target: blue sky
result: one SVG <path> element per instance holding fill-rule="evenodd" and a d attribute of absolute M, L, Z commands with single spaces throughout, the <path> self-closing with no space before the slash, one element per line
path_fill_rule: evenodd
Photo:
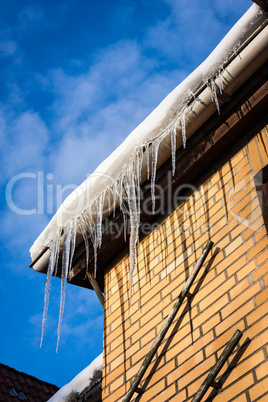
<path fill-rule="evenodd" d="M 56 277 L 52 282 L 52 290 L 43 347 L 39 349 L 45 282 L 45 275 L 37 273 L 28 267 L 30 260 L 28 249 L 49 221 L 63 199 L 92 172 L 159 103 L 175 87 L 204 60 L 233 25 L 252 4 L 251 0 L 222 1 L 204 0 L 98 0 L 2 0 L 0 20 L 1 103 L 0 108 L 1 129 L 0 134 L 1 152 L 1 274 L 0 289 L 1 309 L 0 362 L 60 386 L 68 382 L 102 351 L 103 314 L 98 301 L 93 292 L 70 285 L 67 286 L 66 305 L 59 349 L 56 354 L 56 336 L 59 307 L 59 290 L 60 282 Z"/>

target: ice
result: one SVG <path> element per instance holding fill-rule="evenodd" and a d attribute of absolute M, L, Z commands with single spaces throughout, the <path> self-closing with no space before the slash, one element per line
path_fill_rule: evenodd
<path fill-rule="evenodd" d="M 64 233 L 64 240 L 62 256 L 61 286 L 60 307 L 58 325 L 56 353 L 58 350 L 59 345 L 62 323 L 65 304 L 66 287 L 69 270 L 72 263 L 73 252 L 71 251 L 75 249 L 76 229 L 76 225 L 74 220 L 70 220 L 65 228 Z"/>
<path fill-rule="evenodd" d="M 51 286 L 51 282 L 53 274 L 56 272 L 58 262 L 61 231 L 59 230 L 56 234 L 53 240 L 49 262 L 47 273 L 45 289 L 44 302 L 44 306 L 42 322 L 42 330 L 41 334 L 40 347 L 42 346 L 45 328 L 46 324 L 49 301 Z"/>
<path fill-rule="evenodd" d="M 85 221 L 84 216 L 81 216 L 77 221 L 80 232 L 82 234 L 85 246 L 86 258 L 86 271 L 88 271 L 89 255 L 89 245 L 87 233 L 87 229 L 89 226 Z"/>
<path fill-rule="evenodd" d="M 181 127 L 182 135 L 183 147 L 185 150 L 186 146 L 186 139 L 187 141 L 186 134 L 186 125 L 185 116 L 185 112 L 184 110 L 181 116 Z"/>
<path fill-rule="evenodd" d="M 154 214 L 155 210 L 155 185 L 156 175 L 157 163 L 159 146 L 161 141 L 159 137 L 152 145 L 152 163 L 151 182 L 151 189 L 152 207 L 152 211 Z"/>
<path fill-rule="evenodd" d="M 135 178 L 136 184 L 137 202 L 137 211 L 138 223 L 140 223 L 140 209 L 141 194 L 140 190 L 141 182 L 142 160 L 143 162 L 143 152 L 141 149 L 137 152 L 136 157 L 136 162 L 135 160 L 136 166 Z"/>
<path fill-rule="evenodd" d="M 207 82 L 207 86 L 210 88 L 211 92 L 211 98 L 213 102 L 215 102 L 219 116 L 220 114 L 220 108 L 217 96 L 217 87 L 215 82 L 212 78 L 210 81 L 211 82 Z"/>
<path fill-rule="evenodd" d="M 147 180 L 149 180 L 150 176 L 150 165 L 149 150 L 150 143 L 147 143 L 145 147 L 146 157 L 147 174 Z"/>
<path fill-rule="evenodd" d="M 130 166 L 127 173 L 127 191 L 128 201 L 130 220 L 130 229 L 129 250 L 129 254 L 130 268 L 129 272 L 130 282 L 130 296 L 132 295 L 133 285 L 133 277 L 136 266 L 137 256 L 137 249 L 136 251 L 138 240 L 139 224 L 139 220 L 137 208 L 137 204 L 135 184 L 134 170 L 134 166 Z"/>
<path fill-rule="evenodd" d="M 176 122 L 171 130 L 171 145 L 172 163 L 172 173 L 173 177 L 175 175 L 176 163 Z"/>
<path fill-rule="evenodd" d="M 102 219 L 103 211 L 104 197 L 104 193 L 101 193 L 98 200 L 97 207 L 97 231 L 96 235 L 97 239 L 97 247 L 100 248 L 102 243 Z"/>

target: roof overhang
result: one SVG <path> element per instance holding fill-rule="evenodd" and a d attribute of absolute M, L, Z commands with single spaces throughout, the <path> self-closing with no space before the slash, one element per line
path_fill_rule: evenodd
<path fill-rule="evenodd" d="M 172 179 L 172 183 L 167 182 L 167 172 L 171 170 L 172 161 L 170 155 L 170 136 L 167 136 L 160 146 L 156 181 L 165 190 L 171 184 L 174 191 L 184 183 L 195 183 L 219 158 L 225 152 L 239 140 L 244 129 L 248 130 L 256 126 L 256 122 L 266 115 L 267 95 L 267 72 L 268 46 L 267 42 L 268 32 L 267 20 L 263 17 L 261 22 L 236 51 L 220 68 L 224 68 L 220 77 L 215 76 L 214 81 L 220 89 L 221 85 L 220 80 L 224 81 L 224 91 L 216 93 L 221 109 L 221 115 L 216 114 L 215 99 L 211 98 L 211 92 L 209 86 L 201 83 L 195 93 L 198 103 L 192 98 L 188 100 L 186 118 L 187 140 L 187 149 L 182 149 L 180 141 L 176 156 L 176 172 Z M 103 290 L 103 272 L 120 253 L 126 250 L 126 243 L 124 239 L 124 232 L 113 234 L 110 226 L 115 224 L 119 227 L 123 228 L 123 216 L 118 207 L 114 215 L 104 216 L 103 223 L 104 228 L 102 246 L 98 253 L 98 262 L 97 281 Z M 90 287 L 89 281 L 85 280 L 86 256 L 82 235 L 77 241 L 72 267 L 69 276 L 69 282 L 84 287 Z M 46 272 L 50 255 L 50 251 L 48 247 L 42 250 L 33 260 L 30 266 L 40 272 Z M 141 215 L 141 224 L 149 223 L 163 218 L 163 214 L 146 214 L 144 211 Z M 146 167 L 143 166 L 142 187 L 145 198 L 150 196 L 149 183 L 146 179 Z M 94 258 L 92 244 L 90 244 L 90 252 L 89 269 L 93 272 Z M 177 127 L 177 139 L 181 134 L 181 127 Z"/>

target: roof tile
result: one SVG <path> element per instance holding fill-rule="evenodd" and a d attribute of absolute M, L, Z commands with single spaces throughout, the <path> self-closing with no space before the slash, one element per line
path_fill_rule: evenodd
<path fill-rule="evenodd" d="M 43 381 L 22 372 L 20 372 L 10 367 L 0 363 L 0 401 L 11 402 L 20 402 L 19 398 L 14 396 L 10 396 L 9 392 L 11 388 L 14 388 L 17 393 L 21 391 L 26 395 L 28 402 L 43 402 L 47 401 L 50 397 L 56 393 L 59 388 L 56 386 Z"/>

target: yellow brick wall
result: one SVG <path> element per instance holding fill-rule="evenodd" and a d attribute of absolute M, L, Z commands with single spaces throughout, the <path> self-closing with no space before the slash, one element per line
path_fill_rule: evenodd
<path fill-rule="evenodd" d="M 141 398 L 135 393 L 131 400 L 150 401 L 190 401 L 237 328 L 243 332 L 243 337 L 221 371 L 223 388 L 215 395 L 214 402 L 268 401 L 268 236 L 253 176 L 268 163 L 268 129 L 263 129 L 259 134 L 235 151 L 231 151 L 221 163 L 208 173 L 195 192 L 149 235 L 140 244 L 138 250 L 138 264 L 134 277 L 133 293 L 130 304 L 129 285 L 129 261 L 126 255 L 106 272 L 105 279 L 104 367 L 103 374 L 103 401 L 108 402 L 120 401 L 128 390 L 131 382 L 164 322 L 203 248 L 209 239 L 215 243 L 191 290 L 194 295 L 191 301 L 186 300 L 147 371 L 141 383 L 145 390 Z M 204 400 L 214 391 L 210 388 Z"/>

